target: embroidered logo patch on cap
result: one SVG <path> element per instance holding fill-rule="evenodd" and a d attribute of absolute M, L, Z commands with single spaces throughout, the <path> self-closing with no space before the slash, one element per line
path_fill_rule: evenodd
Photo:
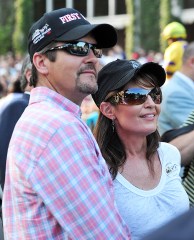
<path fill-rule="evenodd" d="M 44 38 L 46 34 L 51 34 L 51 29 L 48 24 L 46 24 L 40 29 L 36 29 L 32 36 L 32 38 L 33 44 L 37 44 L 40 40 Z"/>
<path fill-rule="evenodd" d="M 130 62 L 133 68 L 135 69 L 140 67 L 141 65 L 139 62 L 132 60 Z"/>

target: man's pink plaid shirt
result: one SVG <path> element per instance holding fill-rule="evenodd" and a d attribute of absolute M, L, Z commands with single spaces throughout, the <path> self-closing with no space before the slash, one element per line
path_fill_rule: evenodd
<path fill-rule="evenodd" d="M 16 126 L 10 144 L 8 154 L 5 185 L 3 199 L 3 219 L 4 223 L 5 239 L 9 240 L 14 239 L 21 240 L 36 239 L 40 240 L 53 239 L 72 239 L 81 240 L 94 239 L 98 240 L 123 239 L 130 239 L 130 235 L 115 206 L 112 181 L 105 162 L 101 155 L 100 151 L 92 134 L 84 122 L 80 119 L 80 108 L 69 100 L 49 89 L 44 87 L 39 87 L 32 90 L 30 100 L 30 104 L 26 109 Z"/>

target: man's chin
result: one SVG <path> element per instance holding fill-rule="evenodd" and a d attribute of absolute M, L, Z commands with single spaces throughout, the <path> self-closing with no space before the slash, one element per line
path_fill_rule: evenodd
<path fill-rule="evenodd" d="M 89 87 L 82 89 L 82 92 L 88 94 L 95 94 L 97 92 L 98 88 L 99 87 Z"/>
<path fill-rule="evenodd" d="M 93 94 L 97 92 L 98 88 L 98 86 L 96 82 L 95 83 L 85 84 L 80 84 L 78 87 L 80 91 L 81 92 L 87 94 Z"/>

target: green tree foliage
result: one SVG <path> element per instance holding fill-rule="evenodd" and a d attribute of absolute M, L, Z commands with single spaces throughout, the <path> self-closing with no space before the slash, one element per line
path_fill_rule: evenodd
<path fill-rule="evenodd" d="M 126 0 L 126 4 L 127 14 L 129 14 L 130 18 L 130 23 L 129 21 L 128 25 L 125 30 L 125 36 L 126 34 L 125 43 L 125 51 L 128 59 L 131 58 L 131 54 L 134 48 L 134 36 L 133 38 L 134 34 L 134 12 L 133 8 L 134 10 L 133 0 Z"/>
<path fill-rule="evenodd" d="M 15 27 L 13 35 L 13 44 L 14 52 L 17 54 L 23 54 L 27 49 L 27 42 L 28 32 L 32 22 L 33 16 L 33 5 L 32 0 L 15 0 L 15 6 L 14 4 L 15 10 Z"/>
<path fill-rule="evenodd" d="M 160 0 L 160 33 L 163 33 L 162 32 L 163 30 L 166 25 L 171 22 L 172 18 L 171 11 L 171 1 L 169 0 Z M 162 38 L 161 34 L 160 35 L 160 51 L 163 52 L 164 52 L 165 49 L 167 44 Z"/>
<path fill-rule="evenodd" d="M 160 46 L 159 43 L 160 30 L 159 23 L 160 2 L 160 1 L 161 0 L 141 0 L 141 16 L 140 27 L 141 31 L 140 33 L 141 47 L 147 51 L 150 50 L 158 51 Z"/>
<path fill-rule="evenodd" d="M 1 1 L 0 12 L 0 54 L 4 54 L 12 50 L 12 40 L 14 21 L 14 13 L 13 4 L 13 0 L 3 0 Z"/>
<path fill-rule="evenodd" d="M 126 4 L 127 12 L 128 13 L 130 17 L 130 21 L 127 27 L 126 28 L 126 48 L 125 50 L 128 58 L 130 58 L 132 52 L 136 51 L 140 48 L 142 48 L 146 50 L 146 51 L 151 50 L 159 51 L 160 47 L 160 41 L 159 43 L 160 33 L 159 17 L 160 13 L 160 0 L 134 0 L 136 1 L 130 0 L 126 0 Z"/>
<path fill-rule="evenodd" d="M 172 13 L 172 1 L 170 0 L 160 0 L 160 32 L 162 33 L 163 30 L 165 26 L 169 23 L 173 21 L 176 21 L 181 22 L 180 20 L 180 16 L 173 16 Z M 162 35 L 160 35 L 160 51 L 163 52 L 167 46 L 167 42 L 162 38 Z M 183 7 L 183 0 L 178 0 L 177 3 L 181 10 Z"/>

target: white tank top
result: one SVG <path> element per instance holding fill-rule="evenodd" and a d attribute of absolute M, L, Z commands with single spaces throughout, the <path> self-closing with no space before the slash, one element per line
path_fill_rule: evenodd
<path fill-rule="evenodd" d="M 115 198 L 118 209 L 122 217 L 131 231 L 132 240 L 138 240 L 154 230 L 165 224 L 172 219 L 176 217 L 189 209 L 189 200 L 187 195 L 182 185 L 180 175 L 180 154 L 177 148 L 167 143 L 160 143 L 160 147 L 158 148 L 158 152 L 162 167 L 162 173 L 160 181 L 157 187 L 151 190 L 142 190 L 138 188 L 133 185 L 128 181 L 119 173 L 114 181 Z"/>

